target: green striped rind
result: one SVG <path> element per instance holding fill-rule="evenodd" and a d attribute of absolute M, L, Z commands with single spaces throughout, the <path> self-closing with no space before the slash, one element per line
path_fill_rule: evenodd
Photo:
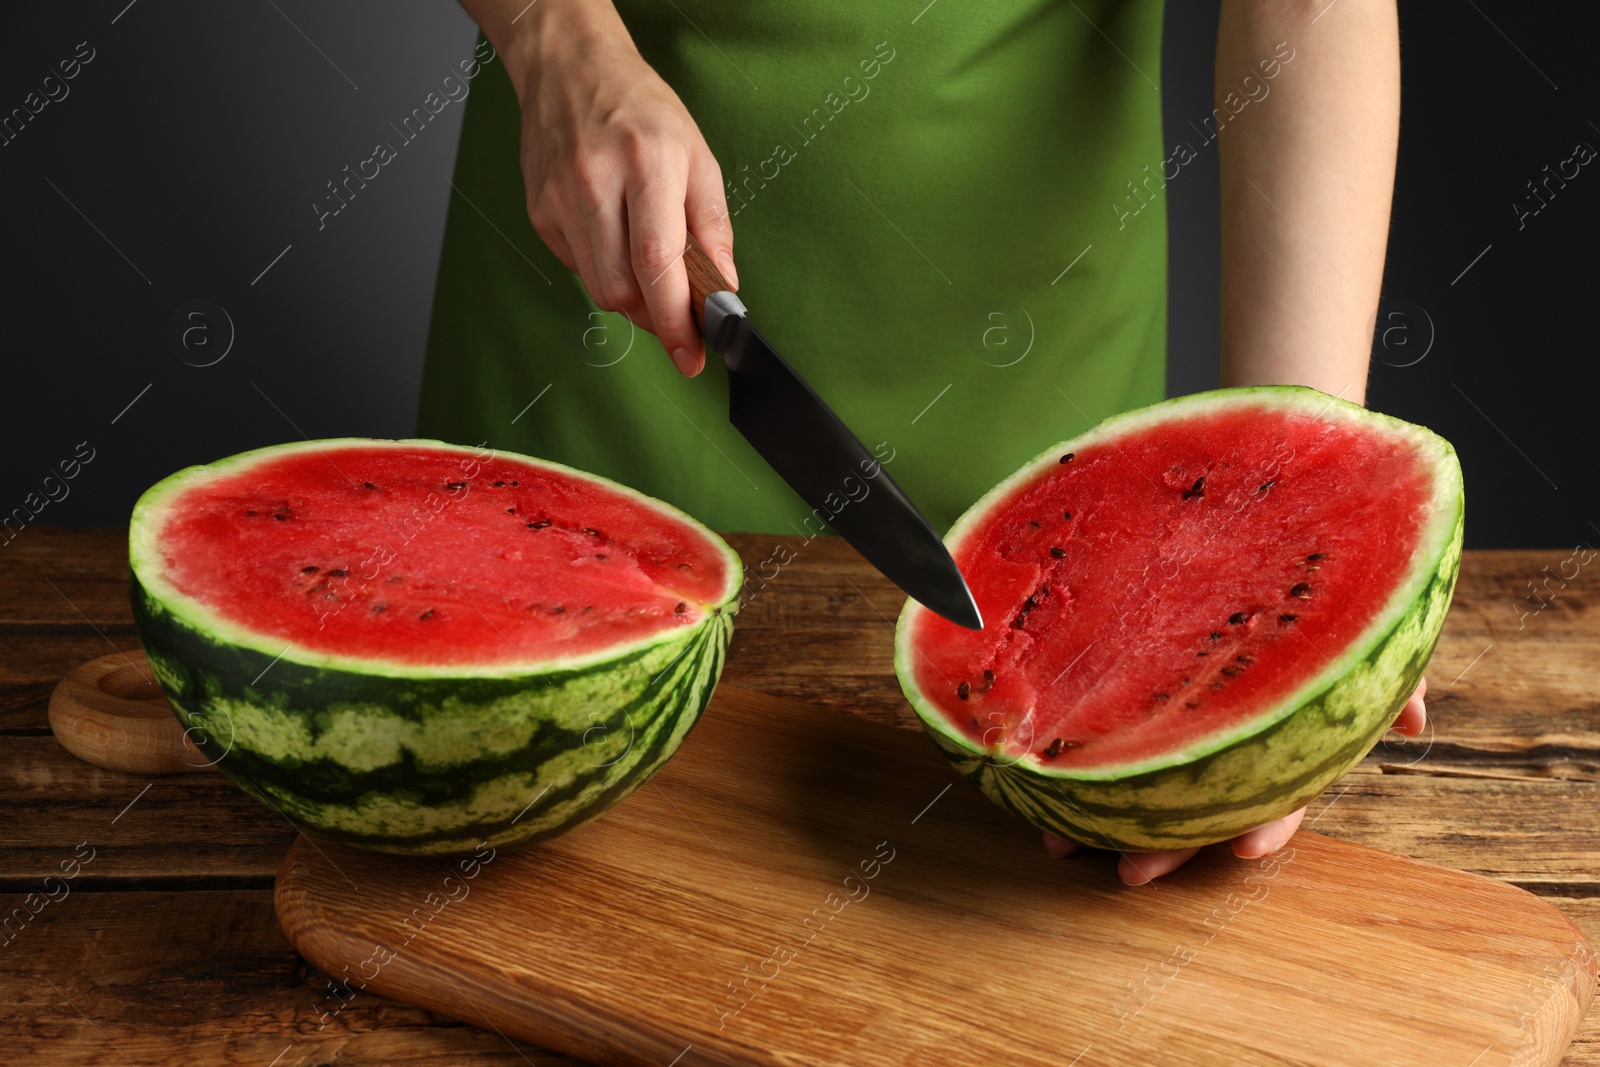
<path fill-rule="evenodd" d="M 194 603 L 161 596 L 142 581 L 139 559 L 134 560 L 131 596 L 137 630 L 155 674 L 178 717 L 210 763 L 304 831 L 363 847 L 398 853 L 443 854 L 469 852 L 485 842 L 503 848 L 550 838 L 591 820 L 634 791 L 674 753 L 706 707 L 721 671 L 732 631 L 743 567 L 723 541 L 704 531 L 732 560 L 722 603 L 704 605 L 704 618 L 614 651 L 606 658 L 520 664 L 516 674 L 504 668 L 406 674 L 308 655 L 254 635 L 247 641 L 197 625 Z"/>
<path fill-rule="evenodd" d="M 945 538 L 954 551 L 1007 491 L 1062 455 L 1172 416 L 1194 413 L 1205 404 L 1260 403 L 1321 409 L 1330 418 L 1356 419 L 1414 442 L 1433 461 L 1436 503 L 1407 579 L 1361 636 L 1290 697 L 1230 731 L 1189 746 L 1184 752 L 1131 767 L 1074 772 L 1043 769 L 1031 753 L 1020 758 L 987 752 L 970 744 L 916 685 L 910 669 L 915 624 L 926 610 L 909 602 L 897 627 L 896 667 L 904 690 L 940 750 L 990 799 L 1035 826 L 1091 846 L 1127 850 L 1176 849 L 1224 840 L 1297 810 L 1347 772 L 1379 741 L 1421 678 L 1443 626 L 1459 568 L 1464 518 L 1459 464 L 1450 445 L 1429 431 L 1302 388 L 1263 387 L 1196 394 L 1110 419 L 1077 439 L 1052 447 L 974 505 Z"/>

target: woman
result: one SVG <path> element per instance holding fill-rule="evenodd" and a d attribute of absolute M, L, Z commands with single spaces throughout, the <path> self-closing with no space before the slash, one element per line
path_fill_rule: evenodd
<path fill-rule="evenodd" d="M 1165 187 L 1204 151 L 1221 153 L 1223 384 L 1298 383 L 1361 402 L 1382 274 L 1398 129 L 1398 32 L 1393 0 L 1223 3 L 1217 44 L 1216 107 L 1165 147 L 1159 99 L 1161 4 L 1107 0 L 723 3 L 700 0 L 462 0 L 500 57 L 479 78 L 464 124 L 425 370 L 420 433 L 533 453 L 612 477 L 670 501 L 720 530 L 798 531 L 809 510 L 728 425 L 724 379 L 706 374 L 680 253 L 692 233 L 754 309 L 762 330 L 866 442 L 892 458 L 894 477 L 940 529 L 1024 459 L 1110 414 L 1162 398 L 1165 372 Z M 1235 840 L 1236 853 L 1260 856 L 1281 847 L 1301 821 L 1299 813 Z M 1123 857 L 1123 880 L 1143 883 L 1188 859 L 1194 850 Z M 1425 721 L 1420 686 L 1396 726 L 1417 733 Z M 1075 847 L 1046 835 L 1055 855 Z"/>

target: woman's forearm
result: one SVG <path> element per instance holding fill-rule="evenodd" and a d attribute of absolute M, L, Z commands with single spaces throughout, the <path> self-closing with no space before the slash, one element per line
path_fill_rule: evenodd
<path fill-rule="evenodd" d="M 1216 74 L 1221 184 L 1222 384 L 1302 383 L 1362 403 L 1383 271 L 1395 168 L 1399 114 L 1398 26 L 1394 0 L 1315 0 L 1311 3 L 1268 3 L 1257 0 L 1223 0 L 1219 27 Z M 1240 82 L 1249 73 L 1260 79 L 1259 62 L 1276 55 L 1293 54 L 1270 82 L 1270 94 L 1231 115 L 1226 94 L 1245 95 Z"/>
<path fill-rule="evenodd" d="M 541 46 L 546 62 L 552 45 L 569 54 L 581 55 L 586 44 L 600 36 L 609 43 L 619 41 L 631 43 L 631 38 L 610 0 L 460 0 L 461 5 L 475 21 L 504 63 L 520 99 L 533 65 L 541 61 Z"/>

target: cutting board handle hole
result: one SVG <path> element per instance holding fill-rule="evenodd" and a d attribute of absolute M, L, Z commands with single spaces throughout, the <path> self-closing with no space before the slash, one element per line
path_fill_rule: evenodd
<path fill-rule="evenodd" d="M 133 664 L 125 664 L 99 676 L 98 686 L 101 691 L 111 697 L 133 701 L 165 701 L 164 697 L 157 683 Z"/>

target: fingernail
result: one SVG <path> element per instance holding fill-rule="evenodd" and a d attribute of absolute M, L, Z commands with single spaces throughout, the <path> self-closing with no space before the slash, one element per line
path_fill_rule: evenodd
<path fill-rule="evenodd" d="M 685 376 L 693 376 L 695 369 L 693 356 L 686 348 L 678 347 L 671 351 L 671 358 L 678 370 Z"/>
<path fill-rule="evenodd" d="M 734 289 L 738 289 L 738 277 L 732 261 L 731 255 L 728 251 L 724 250 L 719 253 L 719 263 L 724 275 Z"/>
<path fill-rule="evenodd" d="M 1275 842 L 1272 838 L 1257 834 L 1253 834 L 1248 838 L 1246 846 L 1242 849 L 1235 849 L 1235 855 L 1242 859 L 1254 859 L 1263 858 L 1275 852 L 1282 847 L 1282 842 Z"/>

